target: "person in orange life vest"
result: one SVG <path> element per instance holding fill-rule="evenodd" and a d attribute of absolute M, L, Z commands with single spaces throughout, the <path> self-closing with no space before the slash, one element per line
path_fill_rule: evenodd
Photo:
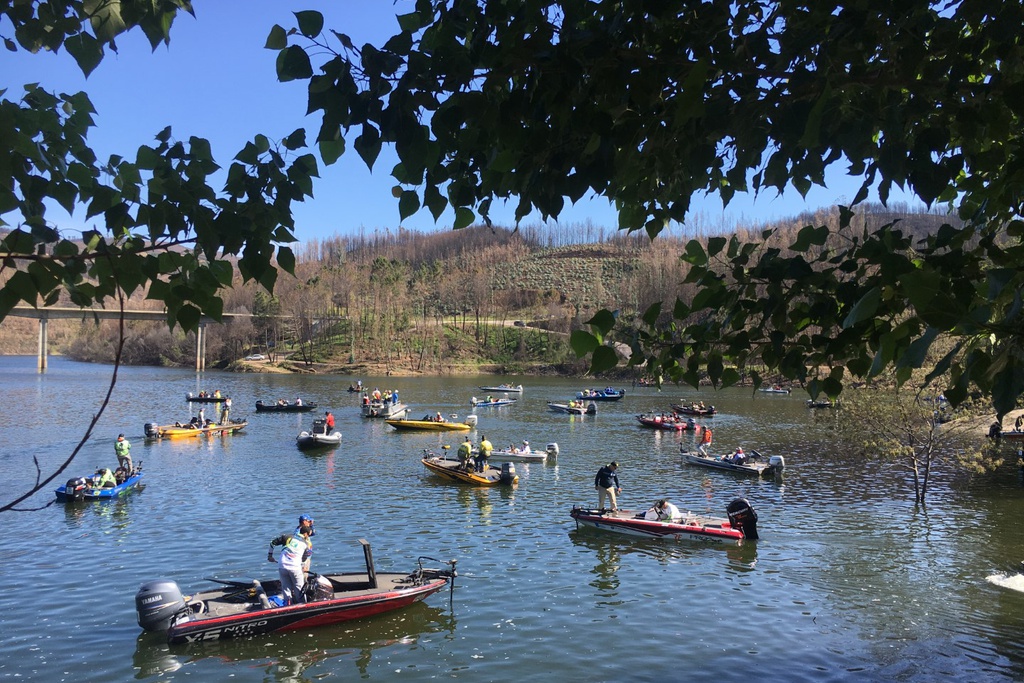
<path fill-rule="evenodd" d="M 705 427 L 704 430 L 701 443 L 697 450 L 703 455 L 708 456 L 708 450 L 712 443 L 712 431 L 710 427 Z"/>

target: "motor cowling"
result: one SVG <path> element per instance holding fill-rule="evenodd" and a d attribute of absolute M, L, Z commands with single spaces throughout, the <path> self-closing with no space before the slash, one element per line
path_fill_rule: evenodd
<path fill-rule="evenodd" d="M 152 437 L 154 438 L 159 436 L 159 426 L 154 422 L 147 422 L 144 427 L 146 437 Z"/>
<path fill-rule="evenodd" d="M 517 474 L 513 463 L 506 462 L 501 464 L 501 469 L 500 482 L 507 484 L 512 483 L 516 478 Z"/>
<path fill-rule="evenodd" d="M 546 452 L 551 456 L 556 456 L 560 453 L 558 443 L 549 443 L 546 447 Z"/>
<path fill-rule="evenodd" d="M 730 502 L 726 509 L 731 526 L 740 530 L 744 533 L 744 537 L 748 539 L 754 540 L 759 538 L 757 530 L 757 514 L 746 498 L 738 498 Z"/>
<path fill-rule="evenodd" d="M 84 494 L 89 485 L 89 480 L 84 477 L 76 477 L 67 481 L 65 485 L 65 497 L 76 500 L 80 500 L 84 498 Z"/>
<path fill-rule="evenodd" d="M 465 420 L 465 423 L 475 427 L 478 422 L 478 416 L 474 415 L 468 415 Z"/>
<path fill-rule="evenodd" d="M 184 609 L 186 604 L 178 585 L 174 581 L 166 580 L 158 580 L 143 584 L 136 594 L 135 599 L 138 623 L 145 631 L 164 631 L 168 630 L 175 615 Z"/>
<path fill-rule="evenodd" d="M 768 464 L 770 468 L 774 469 L 775 474 L 780 474 L 784 470 L 785 466 L 785 462 L 783 456 L 779 455 L 770 456 Z"/>

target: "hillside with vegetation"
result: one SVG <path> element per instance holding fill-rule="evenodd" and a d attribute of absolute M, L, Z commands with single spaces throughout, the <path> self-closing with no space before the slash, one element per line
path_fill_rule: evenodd
<path fill-rule="evenodd" d="M 686 240 L 723 234 L 724 228 L 688 230 L 685 235 L 666 231 L 654 241 L 642 234 L 628 235 L 587 225 L 537 226 L 516 230 L 480 227 L 430 233 L 381 231 L 309 241 L 296 251 L 296 278 L 280 277 L 272 297 L 255 284 L 237 284 L 225 297 L 225 312 L 252 314 L 250 318 L 207 327 L 207 364 L 244 371 L 333 372 L 351 374 L 438 374 L 471 372 L 578 374 L 587 370 L 569 346 L 568 336 L 602 307 L 618 311 L 624 319 L 637 316 L 655 302 L 690 301 L 697 293 L 686 283 L 687 267 L 679 258 Z M 165 324 L 128 321 L 122 355 L 123 363 L 188 366 L 194 363 L 195 335 L 169 330 Z M 50 324 L 51 351 L 81 360 L 112 362 L 119 338 L 117 321 L 96 322 L 86 314 L 81 321 L 55 321 Z M 835 225 L 834 240 L 849 239 L 838 228 L 838 214 L 821 212 L 767 225 L 736 227 L 730 231 L 743 241 L 759 241 L 765 228 L 774 231 L 770 239 L 784 245 L 804 224 Z M 899 218 L 904 229 L 922 234 L 937 228 L 943 218 L 932 213 L 867 207 L 848 232 L 863 231 Z M 0 328 L 0 353 L 35 353 L 36 321 L 9 317 Z M 157 309 L 159 304 L 139 297 L 126 303 L 127 309 Z M 257 352 L 268 358 L 253 364 L 241 359 Z"/>

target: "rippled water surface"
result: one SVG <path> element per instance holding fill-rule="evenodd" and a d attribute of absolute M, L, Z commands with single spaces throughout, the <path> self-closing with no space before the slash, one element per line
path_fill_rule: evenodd
<path fill-rule="evenodd" d="M 801 396 L 752 395 L 746 390 L 632 389 L 620 403 L 600 403 L 598 415 L 579 418 L 548 412 L 546 401 L 567 399 L 586 384 L 566 379 L 510 377 L 527 389 L 514 407 L 476 409 L 481 433 L 500 446 L 527 438 L 535 448 L 557 441 L 561 452 L 555 463 L 518 465 L 518 488 L 477 490 L 439 480 L 418 462 L 423 449 L 458 443 L 456 435 L 397 433 L 381 421 L 361 419 L 349 377 L 224 374 L 148 368 L 122 368 L 108 408 L 72 466 L 21 507 L 49 504 L 53 489 L 68 478 L 114 463 L 113 438 L 123 430 L 133 443 L 133 458 L 144 462 L 146 486 L 121 500 L 0 515 L 6 589 L 0 596 L 0 680 L 317 681 L 325 679 L 519 681 L 846 681 L 1010 681 L 1024 678 L 1024 594 L 986 581 L 985 577 L 1024 560 L 1019 521 L 1024 515 L 1024 491 L 1014 467 L 966 483 L 938 475 L 926 510 L 915 508 L 905 472 L 849 457 L 829 433 L 832 411 L 808 411 Z M 370 540 L 379 569 L 409 571 L 419 555 L 460 560 L 452 604 L 446 591 L 406 610 L 351 624 L 246 641 L 169 648 L 158 634 L 139 635 L 133 597 L 141 582 L 170 578 L 188 592 L 205 587 L 204 577 L 276 577 L 265 557 L 268 539 L 291 528 L 303 512 L 316 518 L 315 572 L 358 570 L 362 560 L 357 538 Z M 53 359 L 48 373 L 37 375 L 33 358 L 0 358 L 8 415 L 0 441 L 0 472 L 15 493 L 29 489 L 37 475 L 33 458 L 47 474 L 65 460 L 100 407 L 113 368 Z M 620 537 L 576 526 L 567 514 L 573 504 L 595 505 L 594 472 L 611 459 L 619 461 L 623 506 L 640 509 L 667 495 L 681 508 L 721 515 L 734 496 L 748 497 L 760 515 L 761 541 L 728 548 Z M 633 416 L 693 398 L 716 404 L 723 413 L 713 420 L 717 445 L 784 455 L 788 466 L 781 482 L 748 480 L 684 465 L 677 454 L 690 437 L 640 428 Z M 143 437 L 144 423 L 181 421 L 199 408 L 184 401 L 185 392 L 219 388 L 234 398 L 233 416 L 249 415 L 250 427 L 233 437 L 149 443 Z M 416 418 L 430 412 L 470 414 L 469 401 L 496 378 L 363 378 L 369 386 L 396 387 Z M 256 414 L 253 403 L 298 396 L 332 410 L 345 439 L 339 449 L 311 455 L 296 450 L 293 437 L 311 423 L 312 415 Z"/>

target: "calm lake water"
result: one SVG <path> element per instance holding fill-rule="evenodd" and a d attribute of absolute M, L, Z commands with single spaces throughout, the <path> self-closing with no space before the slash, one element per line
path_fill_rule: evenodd
<path fill-rule="evenodd" d="M 397 388 L 415 418 L 436 411 L 466 415 L 480 385 L 508 379 L 527 388 L 516 406 L 478 409 L 480 434 L 500 446 L 527 438 L 535 448 L 556 441 L 562 453 L 553 464 L 517 464 L 520 482 L 516 489 L 479 490 L 439 480 L 418 462 L 422 449 L 459 443 L 454 434 L 399 434 L 381 421 L 361 419 L 350 377 L 257 375 L 123 367 L 108 407 L 90 440 L 69 468 L 22 507 L 44 507 L 65 479 L 114 464 L 113 439 L 125 431 L 135 460 L 144 462 L 146 487 L 117 501 L 0 514 L 5 591 L 0 595 L 0 681 L 181 681 L 461 680 L 474 681 L 1011 681 L 1024 679 L 1024 594 L 992 586 L 984 577 L 1024 560 L 1020 522 L 1024 515 L 1024 488 L 1014 466 L 965 483 L 937 476 L 926 510 L 916 508 L 905 472 L 848 456 L 828 429 L 836 414 L 805 409 L 803 396 L 752 395 L 749 390 L 632 389 L 621 402 L 599 404 L 598 416 L 579 418 L 548 412 L 545 403 L 603 383 L 531 377 L 360 378 L 370 387 Z M 276 577 L 265 556 L 269 538 L 292 528 L 302 512 L 317 519 L 314 572 L 358 570 L 362 560 L 357 538 L 370 540 L 379 569 L 409 571 L 419 555 L 460 560 L 453 602 L 446 591 L 406 610 L 341 626 L 245 641 L 169 648 L 159 634 L 142 635 L 135 619 L 134 593 L 148 579 L 173 579 L 188 593 L 209 585 L 202 577 Z M 33 458 L 46 474 L 65 460 L 100 407 L 113 368 L 53 359 L 47 374 L 36 374 L 34 357 L 0 358 L 8 421 L 0 433 L 0 474 L 15 493 L 28 490 L 36 475 Z M 612 458 L 619 462 L 625 508 L 645 508 L 664 495 L 684 509 L 722 515 L 730 499 L 746 496 L 760 515 L 761 541 L 731 548 L 632 539 L 576 527 L 567 514 L 573 504 L 595 505 L 594 473 Z M 715 404 L 723 413 L 712 420 L 717 445 L 784 455 L 788 466 L 781 482 L 745 480 L 684 465 L 678 447 L 692 437 L 639 428 L 633 416 L 694 397 Z M 184 401 L 185 393 L 218 388 L 233 397 L 233 416 L 249 415 L 250 427 L 234 437 L 147 443 L 143 424 L 182 421 L 199 408 Z M 295 449 L 294 436 L 311 423 L 312 415 L 255 413 L 254 402 L 300 396 L 332 410 L 345 439 L 338 449 L 311 456 Z"/>

